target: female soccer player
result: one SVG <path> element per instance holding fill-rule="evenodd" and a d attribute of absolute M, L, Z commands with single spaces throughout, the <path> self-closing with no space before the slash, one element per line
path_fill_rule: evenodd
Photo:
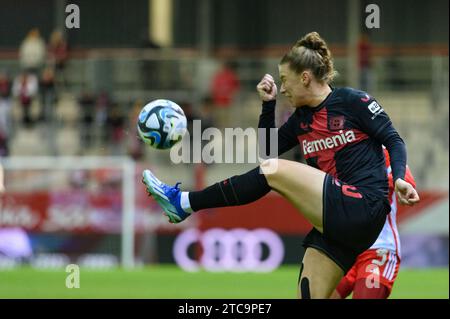
<path fill-rule="evenodd" d="M 301 38 L 282 59 L 278 66 L 281 83 L 281 93 L 287 97 L 296 110 L 288 120 L 278 131 L 278 155 L 299 144 L 308 165 L 274 158 L 266 160 L 258 167 L 242 175 L 234 176 L 197 192 L 182 192 L 177 185 L 171 187 L 161 182 L 148 170 L 143 171 L 143 180 L 148 191 L 160 205 L 172 223 L 181 222 L 193 212 L 208 208 L 241 205 L 255 201 L 274 189 L 292 203 L 312 224 L 313 228 L 304 240 L 305 252 L 301 265 L 298 286 L 298 298 L 329 298 L 343 276 L 353 265 L 358 255 L 370 247 L 380 233 L 390 209 L 388 198 L 388 184 L 382 147 L 384 144 L 390 155 L 397 196 L 402 204 L 413 205 L 419 201 L 419 196 L 413 186 L 405 181 L 406 151 L 404 143 L 393 126 L 388 116 L 374 98 L 363 92 L 350 88 L 333 88 L 329 85 L 335 74 L 331 54 L 325 42 L 315 31 Z M 262 111 L 258 127 L 274 128 L 274 114 L 277 92 L 277 87 L 272 76 L 267 73 L 256 87 L 262 102 Z"/>

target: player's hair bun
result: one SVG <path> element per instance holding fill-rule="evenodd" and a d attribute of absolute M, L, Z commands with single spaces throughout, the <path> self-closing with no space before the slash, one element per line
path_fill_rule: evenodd
<path fill-rule="evenodd" d="M 325 42 L 320 36 L 317 32 L 311 32 L 304 36 L 302 39 L 298 40 L 295 46 L 302 46 L 312 50 L 320 50 L 327 47 Z"/>
<path fill-rule="evenodd" d="M 316 32 L 310 32 L 296 42 L 289 52 L 282 58 L 281 62 L 282 64 L 288 62 L 293 70 L 298 73 L 299 73 L 307 69 L 311 70 L 318 81 L 330 83 L 337 74 L 337 73 L 334 69 L 331 53 L 324 39 Z"/>

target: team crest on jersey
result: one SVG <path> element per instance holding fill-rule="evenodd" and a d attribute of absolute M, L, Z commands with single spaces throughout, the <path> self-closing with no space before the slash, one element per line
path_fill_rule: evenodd
<path fill-rule="evenodd" d="M 343 116 L 333 116 L 335 117 L 330 117 L 328 123 L 328 129 L 331 131 L 335 131 L 344 129 L 345 117 Z"/>

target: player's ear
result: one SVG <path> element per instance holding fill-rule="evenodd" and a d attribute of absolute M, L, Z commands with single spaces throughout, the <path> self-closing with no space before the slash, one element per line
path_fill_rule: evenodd
<path fill-rule="evenodd" d="M 301 72 L 300 78 L 301 82 L 304 87 L 308 87 L 311 81 L 311 75 L 310 71 L 306 70 L 305 70 Z"/>

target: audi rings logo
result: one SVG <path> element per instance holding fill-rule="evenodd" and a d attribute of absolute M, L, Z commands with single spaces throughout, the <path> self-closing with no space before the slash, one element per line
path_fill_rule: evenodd
<path fill-rule="evenodd" d="M 284 255 L 284 246 L 279 236 L 271 230 L 265 229 L 245 230 L 247 229 L 237 229 L 227 230 L 219 228 L 212 228 L 203 233 L 196 229 L 190 229 L 183 232 L 176 238 L 173 250 L 175 261 L 181 268 L 187 271 L 197 271 L 202 267 L 208 271 L 242 271 L 269 272 L 277 268 L 282 262 Z M 189 248 L 196 244 L 201 245 L 202 253 L 198 258 L 192 258 L 189 254 Z"/>

